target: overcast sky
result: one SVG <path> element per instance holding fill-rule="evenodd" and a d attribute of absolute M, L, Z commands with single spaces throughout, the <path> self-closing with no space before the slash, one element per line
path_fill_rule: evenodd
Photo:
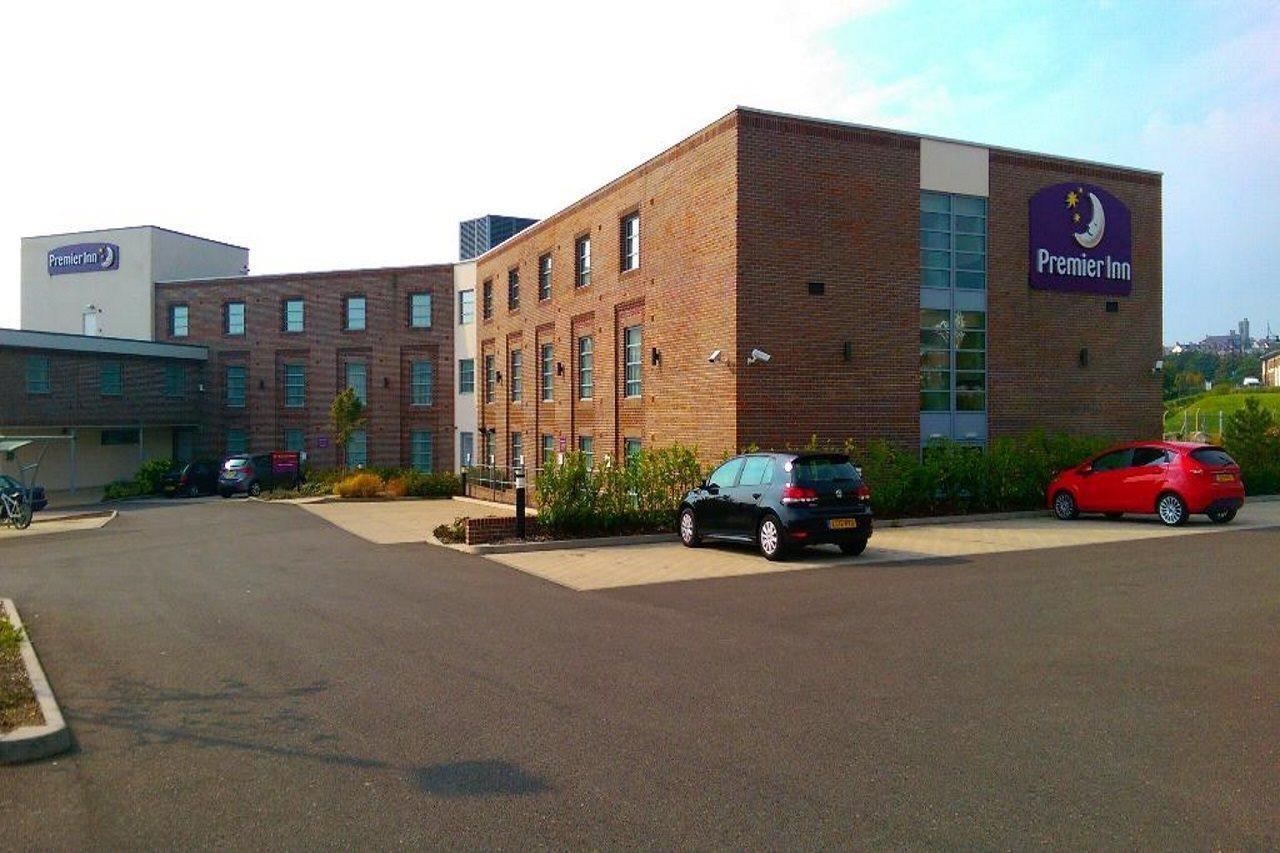
<path fill-rule="evenodd" d="M 265 273 L 456 260 L 458 220 L 490 212 L 544 217 L 739 105 L 855 121 L 1164 171 L 1165 341 L 1224 331 L 1243 315 L 1280 333 L 1280 303 L 1269 267 L 1280 217 L 1280 3 L 1102 2 L 729 2 L 392 4 L 388 3 L 19 3 L 6 6 L 0 31 L 0 88 L 8 121 L 0 143 L 0 326 L 17 326 L 20 236 L 150 223 L 251 247 L 252 271 Z"/>

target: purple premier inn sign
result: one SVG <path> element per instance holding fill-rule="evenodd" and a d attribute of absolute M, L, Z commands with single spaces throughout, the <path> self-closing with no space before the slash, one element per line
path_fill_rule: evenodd
<path fill-rule="evenodd" d="M 85 243 L 64 246 L 49 250 L 47 259 L 49 275 L 55 275 L 113 270 L 119 269 L 119 245 L 104 243 Z"/>
<path fill-rule="evenodd" d="M 1128 208 L 1117 198 L 1098 186 L 1082 183 L 1063 183 L 1040 189 L 1029 200 L 1029 284 L 1034 289 L 1128 296 L 1132 288 L 1131 220 Z"/>

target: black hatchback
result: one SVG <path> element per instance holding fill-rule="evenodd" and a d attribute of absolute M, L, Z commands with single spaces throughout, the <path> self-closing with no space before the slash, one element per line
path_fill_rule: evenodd
<path fill-rule="evenodd" d="M 219 470 L 215 462 L 198 461 L 179 465 L 165 474 L 161 481 L 161 491 L 168 497 L 211 495 L 217 492 Z"/>
<path fill-rule="evenodd" d="M 679 534 L 684 545 L 696 548 L 705 538 L 755 543 L 766 558 L 780 561 L 802 546 L 835 543 L 846 555 L 862 554 L 872 533 L 873 519 L 870 492 L 859 470 L 847 456 L 840 453 L 753 453 L 733 457 L 715 469 L 705 481 L 686 495 L 679 510 Z"/>

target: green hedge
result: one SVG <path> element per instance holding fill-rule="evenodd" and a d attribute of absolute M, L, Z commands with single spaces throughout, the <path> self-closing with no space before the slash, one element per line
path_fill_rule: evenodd
<path fill-rule="evenodd" d="M 1243 407 L 1232 413 L 1227 420 L 1224 447 L 1241 466 L 1241 476 L 1248 495 L 1280 493 L 1280 428 L 1272 411 L 1261 404 L 1257 397 L 1245 399 Z"/>

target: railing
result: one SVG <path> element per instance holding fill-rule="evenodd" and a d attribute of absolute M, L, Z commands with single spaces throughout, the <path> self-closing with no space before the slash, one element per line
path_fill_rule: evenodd
<path fill-rule="evenodd" d="M 503 465 L 474 465 L 464 469 L 465 485 L 464 494 L 469 497 L 507 503 L 515 503 L 516 478 L 514 473 L 517 466 Z M 540 469 L 534 466 L 524 466 L 527 498 L 530 506 L 536 505 L 536 493 L 534 488 Z"/>

